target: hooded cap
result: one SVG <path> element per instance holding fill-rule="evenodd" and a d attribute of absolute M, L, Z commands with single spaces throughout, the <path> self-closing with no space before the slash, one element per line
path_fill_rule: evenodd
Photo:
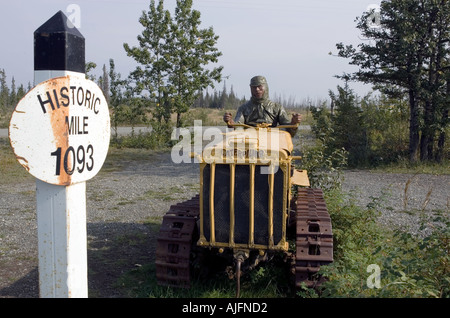
<path fill-rule="evenodd" d="M 264 91 L 265 91 L 263 96 L 262 99 L 256 100 L 252 95 L 252 99 L 259 102 L 263 101 L 267 99 L 268 99 L 269 94 L 269 90 L 266 78 L 263 76 L 254 76 L 250 81 L 250 86 L 257 86 L 261 85 L 264 87 Z"/>

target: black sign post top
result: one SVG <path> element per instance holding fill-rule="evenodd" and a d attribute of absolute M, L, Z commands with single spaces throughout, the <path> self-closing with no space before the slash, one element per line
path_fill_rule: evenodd
<path fill-rule="evenodd" d="M 74 26 L 62 11 L 58 12 L 34 32 L 34 71 L 45 70 L 64 70 L 85 73 L 85 40 L 83 36 L 75 26 Z"/>

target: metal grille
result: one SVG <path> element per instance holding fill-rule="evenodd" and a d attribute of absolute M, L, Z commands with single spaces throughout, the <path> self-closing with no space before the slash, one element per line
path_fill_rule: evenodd
<path fill-rule="evenodd" d="M 215 241 L 228 244 L 231 240 L 236 244 L 247 245 L 251 239 L 250 235 L 251 187 L 254 186 L 253 213 L 254 244 L 261 245 L 269 245 L 270 234 L 269 229 L 269 202 L 273 201 L 273 241 L 275 245 L 283 238 L 283 223 L 285 219 L 283 208 L 283 198 L 284 176 L 282 169 L 278 169 L 274 175 L 273 197 L 270 197 L 270 179 L 268 174 L 261 173 L 262 166 L 255 164 L 254 182 L 251 182 L 251 165 L 235 165 L 233 170 L 229 164 L 216 164 L 214 171 L 214 190 L 213 194 L 214 226 Z M 203 232 L 207 241 L 211 241 L 211 235 L 210 231 L 211 223 L 210 211 L 211 165 L 207 164 L 203 170 L 203 186 L 202 190 L 203 218 Z M 231 186 L 232 179 L 230 175 L 234 173 L 234 192 L 233 209 L 230 208 Z M 234 216 L 234 226 L 230 222 L 232 212 Z M 230 240 L 230 232 L 235 236 Z"/>

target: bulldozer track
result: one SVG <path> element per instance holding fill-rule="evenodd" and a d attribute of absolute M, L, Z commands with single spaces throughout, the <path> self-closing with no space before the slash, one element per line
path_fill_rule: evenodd
<path fill-rule="evenodd" d="M 157 239 L 156 258 L 156 275 L 158 284 L 169 286 L 190 288 L 190 260 L 191 248 L 197 221 L 199 214 L 199 196 L 197 195 L 191 199 L 171 206 L 169 210 L 163 218 L 159 234 Z"/>
<path fill-rule="evenodd" d="M 295 217 L 290 221 L 291 225 L 295 225 L 296 233 L 295 241 L 296 245 L 295 256 L 295 285 L 298 289 L 303 283 L 308 287 L 314 287 L 320 284 L 324 279 L 316 275 L 322 265 L 327 265 L 333 261 L 333 241 L 331 221 L 321 189 L 300 188 L 296 197 L 292 199 L 291 206 Z M 163 219 L 157 240 L 156 257 L 156 274 L 158 285 L 189 288 L 191 283 L 190 278 L 191 254 L 195 239 L 196 223 L 199 217 L 199 195 L 188 200 L 171 206 Z"/>
<path fill-rule="evenodd" d="M 310 287 L 314 287 L 321 283 L 324 279 L 315 275 L 319 270 L 321 265 L 326 265 L 333 262 L 333 243 L 331 219 L 327 209 L 322 190 L 309 188 L 300 188 L 297 195 L 294 199 L 291 206 L 295 212 L 296 240 L 295 267 L 295 286 L 300 288 L 303 283 Z"/>

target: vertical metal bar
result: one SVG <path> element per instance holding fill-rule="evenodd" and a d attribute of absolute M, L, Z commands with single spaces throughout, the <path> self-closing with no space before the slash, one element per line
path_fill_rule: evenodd
<path fill-rule="evenodd" d="M 268 198 L 268 228 L 269 244 L 269 248 L 273 248 L 274 244 L 273 231 L 273 215 L 274 185 L 274 173 L 270 173 L 268 176 L 269 189 Z"/>
<path fill-rule="evenodd" d="M 250 169 L 250 183 L 249 181 L 250 186 L 249 193 L 249 245 L 250 247 L 254 246 L 254 195 L 255 173 L 255 164 L 251 164 L 249 165 Z"/>
<path fill-rule="evenodd" d="M 287 206 L 287 195 L 283 195 L 283 203 L 282 224 L 282 239 L 286 241 L 286 226 L 288 213 Z M 287 169 L 287 164 L 284 163 L 279 166 L 282 169 L 283 173 L 283 181 L 284 179 L 283 186 L 283 193 L 285 194 L 289 193 L 289 180 L 288 175 L 289 177 L 289 172 Z"/>
<path fill-rule="evenodd" d="M 210 222 L 210 244 L 213 245 L 215 244 L 215 230 L 214 209 L 214 191 L 215 171 L 216 163 L 211 163 L 210 166 L 210 195 L 209 202 Z"/>
<path fill-rule="evenodd" d="M 230 178 L 229 182 L 230 186 L 230 194 L 229 192 L 230 198 L 229 206 L 230 220 L 230 224 L 229 243 L 232 248 L 234 245 L 234 239 L 235 217 L 234 203 L 235 189 L 235 170 L 236 164 L 232 163 L 234 164 L 230 164 Z"/>
<path fill-rule="evenodd" d="M 206 167 L 206 163 L 201 163 L 200 166 L 200 191 L 199 195 L 200 203 L 200 239 L 202 239 L 205 237 L 204 234 L 204 197 L 203 193 L 204 189 L 204 177 L 203 172 L 204 174 L 204 168 Z"/>

